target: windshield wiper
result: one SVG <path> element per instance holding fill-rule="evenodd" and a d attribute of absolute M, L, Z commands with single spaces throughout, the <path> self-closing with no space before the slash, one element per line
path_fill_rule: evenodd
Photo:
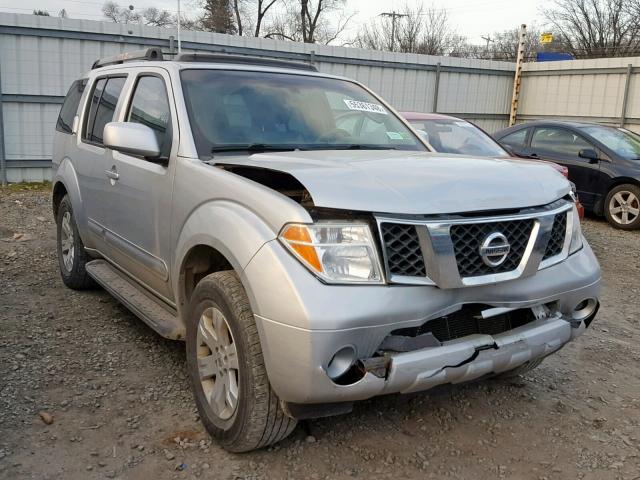
<path fill-rule="evenodd" d="M 214 145 L 211 150 L 211 153 L 242 151 L 256 152 L 279 151 L 293 151 L 299 149 L 299 146 L 289 145 L 276 145 L 255 143 L 253 144 L 224 144 Z"/>
<path fill-rule="evenodd" d="M 388 145 L 381 145 L 359 144 L 323 144 L 321 145 L 311 145 L 302 147 L 301 149 L 306 150 L 398 150 L 398 148 L 394 146 Z"/>

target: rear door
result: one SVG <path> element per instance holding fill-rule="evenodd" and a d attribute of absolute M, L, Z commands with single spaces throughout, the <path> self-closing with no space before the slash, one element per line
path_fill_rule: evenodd
<path fill-rule="evenodd" d="M 81 118 L 80 134 L 77 141 L 79 185 L 91 240 L 89 244 L 103 253 L 108 253 L 105 242 L 104 227 L 106 221 L 107 207 L 109 199 L 108 182 L 105 171 L 111 163 L 112 152 L 103 146 L 103 134 L 104 126 L 113 119 L 117 112 L 122 91 L 126 81 L 126 75 L 116 75 L 97 77 L 90 86 L 90 95 L 87 101 Z"/>
<path fill-rule="evenodd" d="M 587 207 L 592 207 L 597 199 L 597 193 L 599 189 L 599 184 L 606 181 L 606 177 L 600 171 L 599 162 L 579 157 L 580 150 L 591 149 L 598 151 L 597 147 L 576 132 L 562 127 L 548 126 L 550 127 L 536 127 L 532 135 L 529 150 L 531 158 L 549 160 L 568 167 L 569 179 L 575 184 L 581 202 Z"/>
<path fill-rule="evenodd" d="M 128 85 L 125 102 L 119 117 L 119 121 L 138 123 L 148 126 L 156 133 L 162 152 L 160 159 L 148 159 L 112 150 L 112 158 L 108 168 L 117 175 L 117 179 L 112 179 L 108 187 L 109 202 L 106 222 L 112 260 L 159 296 L 172 303 L 173 298 L 169 284 L 169 265 L 171 257 L 170 240 L 170 224 L 172 201 L 173 179 L 178 142 L 176 116 L 170 79 L 163 69 L 150 67 L 132 77 Z"/>

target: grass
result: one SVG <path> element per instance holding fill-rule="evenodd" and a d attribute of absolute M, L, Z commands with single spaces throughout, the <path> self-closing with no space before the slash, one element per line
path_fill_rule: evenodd
<path fill-rule="evenodd" d="M 38 191 L 51 191 L 52 186 L 50 181 L 46 181 L 42 182 L 32 182 L 14 183 L 10 183 L 5 187 L 0 186 L 0 192 L 24 192 L 31 191 L 29 192 Z"/>

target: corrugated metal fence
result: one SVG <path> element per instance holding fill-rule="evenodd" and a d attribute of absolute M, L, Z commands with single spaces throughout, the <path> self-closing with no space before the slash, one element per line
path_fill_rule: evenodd
<path fill-rule="evenodd" d="M 170 29 L 28 15 L 0 13 L 0 160 L 6 164 L 5 172 L 9 181 L 39 181 L 50 177 L 50 160 L 54 126 L 60 106 L 70 84 L 86 72 L 96 59 L 125 51 L 154 46 L 169 50 L 174 32 Z M 448 113 L 472 120 L 490 133 L 507 125 L 515 66 L 511 63 L 371 51 L 349 48 L 232 36 L 202 32 L 183 32 L 183 51 L 226 52 L 311 62 L 324 72 L 355 78 L 379 93 L 399 110 Z M 640 58 L 605 59 L 525 64 L 518 111 L 518 122 L 544 118 L 587 120 L 624 126 L 640 131 Z"/>
<path fill-rule="evenodd" d="M 141 26 L 16 14 L 0 13 L 0 120 L 0 154 L 6 161 L 8 181 L 37 181 L 48 178 L 54 125 L 61 104 L 70 84 L 86 72 L 97 58 L 114 55 L 123 51 L 155 46 L 169 49 L 173 30 Z M 264 56 L 312 62 L 323 72 L 355 78 L 372 88 L 400 110 L 449 113 L 470 119 L 491 132 L 507 125 L 514 66 L 510 63 L 369 51 L 357 49 L 223 35 L 204 32 L 184 32 L 182 38 L 183 51 L 226 52 Z"/>

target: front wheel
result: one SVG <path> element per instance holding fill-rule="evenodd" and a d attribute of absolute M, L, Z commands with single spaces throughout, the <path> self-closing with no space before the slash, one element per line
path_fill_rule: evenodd
<path fill-rule="evenodd" d="M 625 230 L 632 230 L 640 228 L 640 187 L 632 184 L 623 184 L 612 189 L 608 194 L 605 200 L 604 211 L 606 219 L 613 227 Z"/>
<path fill-rule="evenodd" d="M 206 429 L 225 449 L 235 452 L 245 452 L 278 442 L 290 434 L 296 426 L 296 421 L 286 416 L 280 406 L 280 401 L 271 388 L 265 367 L 256 324 L 244 289 L 236 273 L 231 270 L 210 274 L 200 281 L 194 291 L 190 304 L 186 342 L 188 370 L 199 414 Z"/>

